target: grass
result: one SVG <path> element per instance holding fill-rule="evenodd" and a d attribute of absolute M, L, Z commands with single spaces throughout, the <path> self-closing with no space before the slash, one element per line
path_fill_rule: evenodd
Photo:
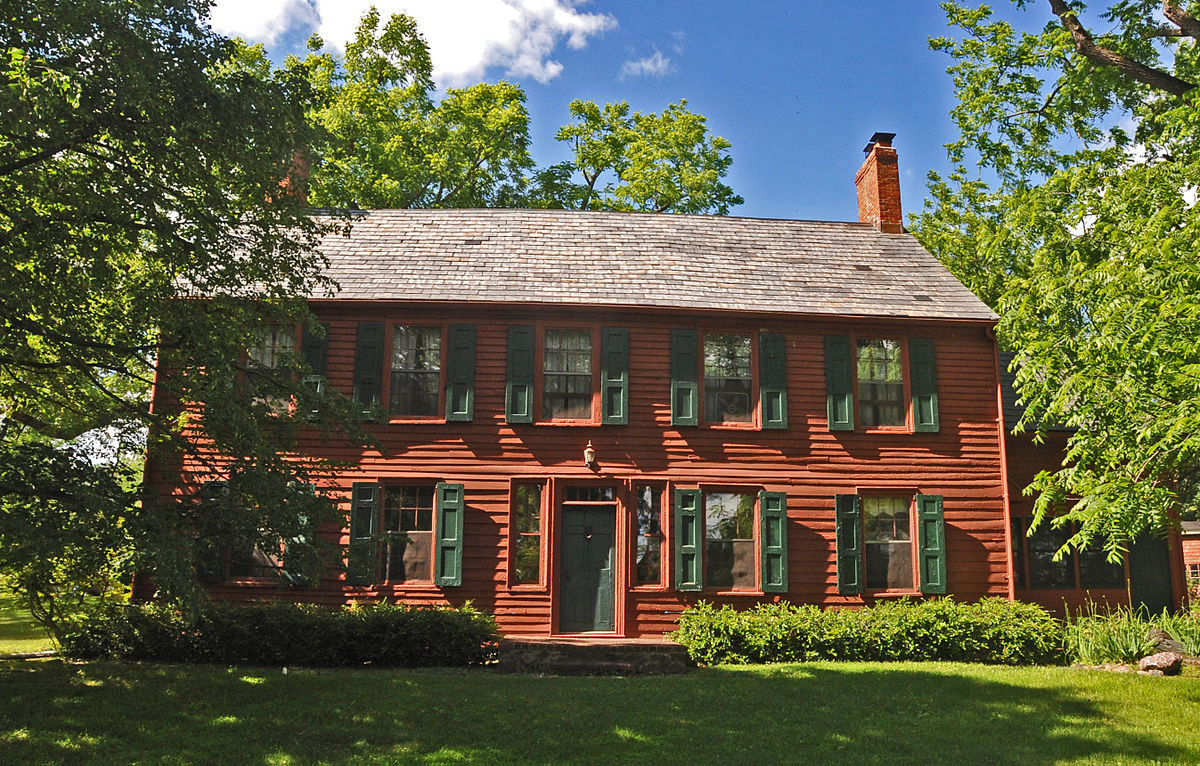
<path fill-rule="evenodd" d="M 54 648 L 50 638 L 40 626 L 34 622 L 27 611 L 19 605 L 8 590 L 0 582 L 0 655 L 18 653 L 38 652 Z"/>
<path fill-rule="evenodd" d="M 317 671 L 107 663 L 73 664 L 57 660 L 0 663 L 0 762 L 23 763 L 661 763 L 1181 763 L 1200 763 L 1200 679 L 1145 677 L 1046 667 L 1016 668 L 940 663 L 826 663 L 702 669 L 685 676 L 658 678 L 552 678 L 498 675 L 490 671 Z"/>

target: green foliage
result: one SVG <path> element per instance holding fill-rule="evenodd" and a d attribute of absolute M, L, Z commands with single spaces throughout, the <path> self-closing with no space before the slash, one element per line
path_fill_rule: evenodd
<path fill-rule="evenodd" d="M 574 100 L 569 107 L 575 122 L 559 129 L 555 138 L 572 146 L 574 161 L 561 163 L 540 172 L 531 195 L 531 206 L 569 209 L 630 210 L 656 212 L 725 214 L 744 200 L 721 182 L 733 161 L 727 151 L 732 144 L 719 136 L 708 136 L 705 117 L 688 112 L 686 100 L 668 106 L 662 113 L 630 114 L 627 102 L 609 103 L 602 108 L 590 101 Z"/>
<path fill-rule="evenodd" d="M 365 14 L 343 57 L 320 50 L 324 41 L 313 37 L 307 57 L 289 57 L 285 71 L 310 83 L 318 96 L 308 118 L 324 135 L 315 147 L 311 199 L 316 205 L 352 208 L 424 208 L 525 207 L 723 214 L 743 200 L 722 182 L 731 164 L 728 140 L 708 134 L 705 118 L 687 110 L 685 101 L 668 106 L 662 113 L 632 114 L 624 101 L 603 106 L 576 99 L 569 107 L 574 123 L 560 128 L 556 137 L 574 149 L 574 160 L 535 170 L 529 151 L 529 127 L 524 92 L 519 86 L 504 82 L 449 89 L 436 101 L 428 47 L 411 17 L 398 13 L 385 22 L 373 8 Z"/>
<path fill-rule="evenodd" d="M 930 177 L 931 202 L 912 221 L 916 236 L 962 280 L 1000 313 L 999 341 L 1017 354 L 1017 388 L 1028 409 L 1021 427 L 1035 430 L 1048 422 L 1073 428 L 1065 467 L 1040 474 L 1028 491 L 1038 493 L 1036 521 L 1078 526 L 1068 546 L 1103 545 L 1115 561 L 1142 532 L 1161 534 L 1179 517 L 1196 514 L 1200 442 L 1200 276 L 1200 207 L 1193 202 L 1200 179 L 1200 122 L 1193 83 L 1200 82 L 1200 54 L 1194 17 L 1171 3 L 1173 24 L 1164 26 L 1156 19 L 1164 5 L 1150 0 L 1087 4 L 1018 0 L 1015 23 L 995 17 L 990 7 L 942 3 L 958 36 L 932 39 L 932 48 L 949 53 L 957 103 L 951 113 L 960 134 L 947 148 L 954 170 Z"/>
<path fill-rule="evenodd" d="M 976 603 L 961 603 L 946 599 L 919 602 L 906 601 L 885 602 L 861 609 L 823 609 L 812 605 L 762 604 L 741 612 L 725 604 L 719 609 L 704 601 L 683 613 L 673 638 L 686 647 L 693 659 L 708 664 L 851 660 L 883 661 L 904 660 L 945 660 L 1002 664 L 1047 664 L 1061 659 L 1061 625 L 1043 609 L 1035 605 L 990 598 Z"/>
<path fill-rule="evenodd" d="M 494 619 L 468 606 L 458 609 L 379 604 L 362 605 L 335 610 L 307 604 L 274 603 L 256 606 L 208 603 L 192 617 L 163 604 L 106 606 L 72 618 L 61 637 L 64 654 L 71 657 L 228 664 L 321 667 L 369 665 L 395 667 L 460 666 L 481 664 L 490 657 L 498 634 Z"/>
<path fill-rule="evenodd" d="M 1165 612 L 1154 619 L 1155 625 L 1173 638 L 1181 643 L 1186 654 L 1193 657 L 1200 657 L 1200 605 L 1193 601 L 1191 611 L 1173 614 Z"/>
<path fill-rule="evenodd" d="M 1136 664 L 1140 659 L 1157 651 L 1157 644 L 1147 636 L 1151 624 L 1138 613 L 1125 607 L 1106 612 L 1098 611 L 1093 604 L 1082 612 L 1068 619 L 1064 631 L 1064 649 L 1070 661 L 1085 664 Z"/>
<path fill-rule="evenodd" d="M 8 3 L 0 32 L 0 400 L 0 566 L 39 619 L 51 624 L 84 593 L 103 594 L 133 565 L 150 574 L 167 599 L 195 598 L 194 549 L 200 531 L 192 503 L 138 497 L 136 464 L 148 448 L 170 467 L 186 456 L 237 455 L 233 465 L 212 464 L 213 478 L 228 478 L 235 501 L 213 512 L 235 516 L 248 507 L 259 508 L 253 533 L 278 539 L 295 535 L 301 511 L 312 524 L 335 516 L 332 504 L 312 492 L 305 502 L 276 502 L 293 484 L 315 484 L 325 467 L 284 457 L 300 419 L 278 405 L 295 397 L 305 414 L 322 398 L 299 383 L 305 367 L 296 354 L 283 355 L 276 370 L 247 370 L 245 358 L 264 324 L 298 325 L 308 320 L 305 297 L 329 289 L 315 245 L 337 222 L 311 217 L 290 176 L 312 135 L 305 116 L 315 97 L 307 80 L 271 70 L 262 51 L 216 36 L 206 25 L 207 1 L 85 0 L 67 5 L 39 0 Z M 159 402 L 185 401 L 205 414 L 198 420 L 166 405 L 150 410 L 150 385 L 157 372 Z M 333 395 L 324 405 L 331 428 L 339 412 L 352 412 Z M 256 396 L 242 385 L 254 373 Z"/>

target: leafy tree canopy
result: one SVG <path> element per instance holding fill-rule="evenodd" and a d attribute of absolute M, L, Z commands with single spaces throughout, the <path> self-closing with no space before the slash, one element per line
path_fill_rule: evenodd
<path fill-rule="evenodd" d="M 269 506 L 255 496 L 280 497 L 296 482 L 312 482 L 315 467 L 282 458 L 293 418 L 273 414 L 267 398 L 246 396 L 241 384 L 245 355 L 264 323 L 301 323 L 307 315 L 303 297 L 327 286 L 314 245 L 328 224 L 312 218 L 300 198 L 283 189 L 298 152 L 312 140 L 305 114 L 314 98 L 307 80 L 269 71 L 262 53 L 213 34 L 204 23 L 209 4 L 198 0 L 82 0 L 72 3 L 25 0 L 7 5 L 0 27 L 0 366 L 0 569 L 44 618 L 52 620 L 64 595 L 108 587 L 118 555 L 137 551 L 136 563 L 169 596 L 183 596 L 191 586 L 198 524 L 248 515 L 232 507 L 253 508 L 255 533 L 277 540 L 298 535 L 297 506 L 306 506 L 308 519 L 327 518 L 332 508 L 312 493 L 290 505 Z M 230 479 L 234 499 L 205 520 L 185 503 L 156 508 L 139 503 L 135 477 L 122 467 L 141 453 L 148 425 L 154 449 L 169 454 L 205 454 L 204 444 L 240 458 L 214 468 Z M 203 402 L 204 419 L 151 410 L 148 390 L 157 370 L 161 391 L 184 402 Z M 290 396 L 297 378 L 280 370 L 259 386 Z M 86 456 L 86 447 L 103 437 L 117 440 L 105 460 Z"/>
<path fill-rule="evenodd" d="M 374 8 L 365 15 L 343 56 L 323 51 L 320 37 L 310 39 L 308 56 L 289 58 L 284 69 L 309 80 L 319 97 L 308 118 L 326 132 L 315 148 L 311 200 L 315 205 L 351 208 L 528 207 L 724 214 L 743 200 L 722 182 L 732 162 L 729 142 L 708 132 L 705 118 L 689 111 L 685 100 L 668 106 L 662 113 L 632 114 L 624 101 L 601 107 L 590 101 L 573 101 L 569 109 L 574 122 L 561 128 L 555 136 L 573 149 L 573 159 L 537 170 L 529 152 L 529 119 L 522 88 L 506 82 L 448 89 L 440 100 L 435 99 L 430 53 L 412 18 L 395 14 L 385 22 Z"/>
<path fill-rule="evenodd" d="M 1037 518 L 1069 508 L 1055 523 L 1078 522 L 1073 546 L 1101 540 L 1115 559 L 1139 533 L 1163 531 L 1178 515 L 1196 512 L 1196 480 L 1200 457 L 1200 231 L 1196 194 L 1200 181 L 1200 113 L 1196 98 L 1200 75 L 1198 4 L 1134 0 L 1100 4 L 1055 0 L 1015 0 L 1023 25 L 998 19 L 990 7 L 942 3 L 957 35 L 932 40 L 933 48 L 950 53 L 957 104 L 951 113 L 960 135 L 947 147 L 955 169 L 947 175 L 930 174 L 931 203 L 913 220 L 916 236 L 1001 315 L 1000 342 L 1017 353 L 1017 386 L 1028 407 L 1024 428 L 1052 422 L 1075 427 L 1063 469 L 1041 474 L 1029 490 L 1038 492 Z"/>

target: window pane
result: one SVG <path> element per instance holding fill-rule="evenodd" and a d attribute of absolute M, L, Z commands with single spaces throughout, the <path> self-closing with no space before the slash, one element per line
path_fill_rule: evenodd
<path fill-rule="evenodd" d="M 705 493 L 705 586 L 719 588 L 751 588 L 755 587 L 754 523 L 755 495 L 751 493 Z"/>
<path fill-rule="evenodd" d="M 387 582 L 432 582 L 433 514 L 434 486 L 387 486 L 384 492 L 382 539 L 382 554 L 383 580 Z"/>
<path fill-rule="evenodd" d="M 516 488 L 516 506 L 515 511 L 517 532 L 536 533 L 540 531 L 540 521 L 542 485 L 538 484 L 518 484 Z"/>
<path fill-rule="evenodd" d="M 726 334 L 705 334 L 704 339 L 704 360 L 705 374 L 704 383 L 706 412 L 705 417 L 708 422 L 748 422 L 752 421 L 751 406 L 752 385 L 751 366 L 751 341 L 749 335 Z"/>
<path fill-rule="evenodd" d="M 1046 519 L 1028 540 L 1030 583 L 1031 588 L 1046 589 L 1075 587 L 1072 557 L 1068 555 L 1057 562 L 1053 560 L 1054 554 L 1066 541 L 1071 533 L 1064 527 L 1056 529 L 1052 528 L 1050 519 Z"/>
<path fill-rule="evenodd" d="M 646 486 L 640 486 L 635 489 L 637 522 L 637 550 L 636 554 L 637 584 L 661 584 L 661 546 L 662 540 L 661 517 L 662 489 Z"/>
<path fill-rule="evenodd" d="M 862 502 L 866 564 L 866 584 L 868 588 L 909 590 L 915 587 L 913 564 L 913 545 L 911 537 L 911 498 L 863 497 Z"/>
<path fill-rule="evenodd" d="M 425 416 L 437 414 L 440 389 L 441 327 L 396 326 L 394 330 L 391 366 L 391 387 L 389 409 L 392 414 Z"/>
<path fill-rule="evenodd" d="M 1077 551 L 1080 573 L 1080 586 L 1086 588 L 1125 588 L 1124 569 L 1122 565 L 1111 563 L 1107 561 L 1105 550 L 1099 541 L 1094 541 L 1088 549 Z"/>
<path fill-rule="evenodd" d="M 892 426 L 905 424 L 905 412 L 901 346 L 897 340 L 857 340 L 857 371 L 860 420 L 863 426 Z"/>
<path fill-rule="evenodd" d="M 230 577 L 241 578 L 277 578 L 282 567 L 279 549 L 264 551 L 261 546 L 252 544 L 236 545 L 231 548 L 228 573 Z"/>
<path fill-rule="evenodd" d="M 540 555 L 540 535 L 519 535 L 516 542 L 514 569 L 516 583 L 539 583 Z"/>
<path fill-rule="evenodd" d="M 515 583 L 536 583 L 540 581 L 540 564 L 541 542 L 540 525 L 542 504 L 543 484 L 517 484 L 515 488 L 514 511 L 515 530 L 512 535 L 513 570 Z"/>
<path fill-rule="evenodd" d="M 1027 585 L 1025 570 L 1025 552 L 1026 544 L 1025 533 L 1027 518 L 1023 517 L 1013 517 L 1011 521 L 1012 527 L 1011 531 L 1013 554 L 1013 566 L 1016 589 L 1025 589 Z"/>
<path fill-rule="evenodd" d="M 543 367 L 543 417 L 547 419 L 573 419 L 586 420 L 592 418 L 592 333 L 586 330 L 546 330 L 544 340 Z"/>
<path fill-rule="evenodd" d="M 568 502 L 612 502 L 615 498 L 615 489 L 612 487 L 568 487 L 565 492 L 565 500 Z"/>

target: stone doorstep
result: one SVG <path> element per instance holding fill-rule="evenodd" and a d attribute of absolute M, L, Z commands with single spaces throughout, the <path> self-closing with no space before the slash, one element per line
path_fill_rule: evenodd
<path fill-rule="evenodd" d="M 683 673 L 694 666 L 683 647 L 677 644 L 658 640 L 563 637 L 510 638 L 500 640 L 496 669 L 500 672 L 563 675 L 662 675 Z"/>

